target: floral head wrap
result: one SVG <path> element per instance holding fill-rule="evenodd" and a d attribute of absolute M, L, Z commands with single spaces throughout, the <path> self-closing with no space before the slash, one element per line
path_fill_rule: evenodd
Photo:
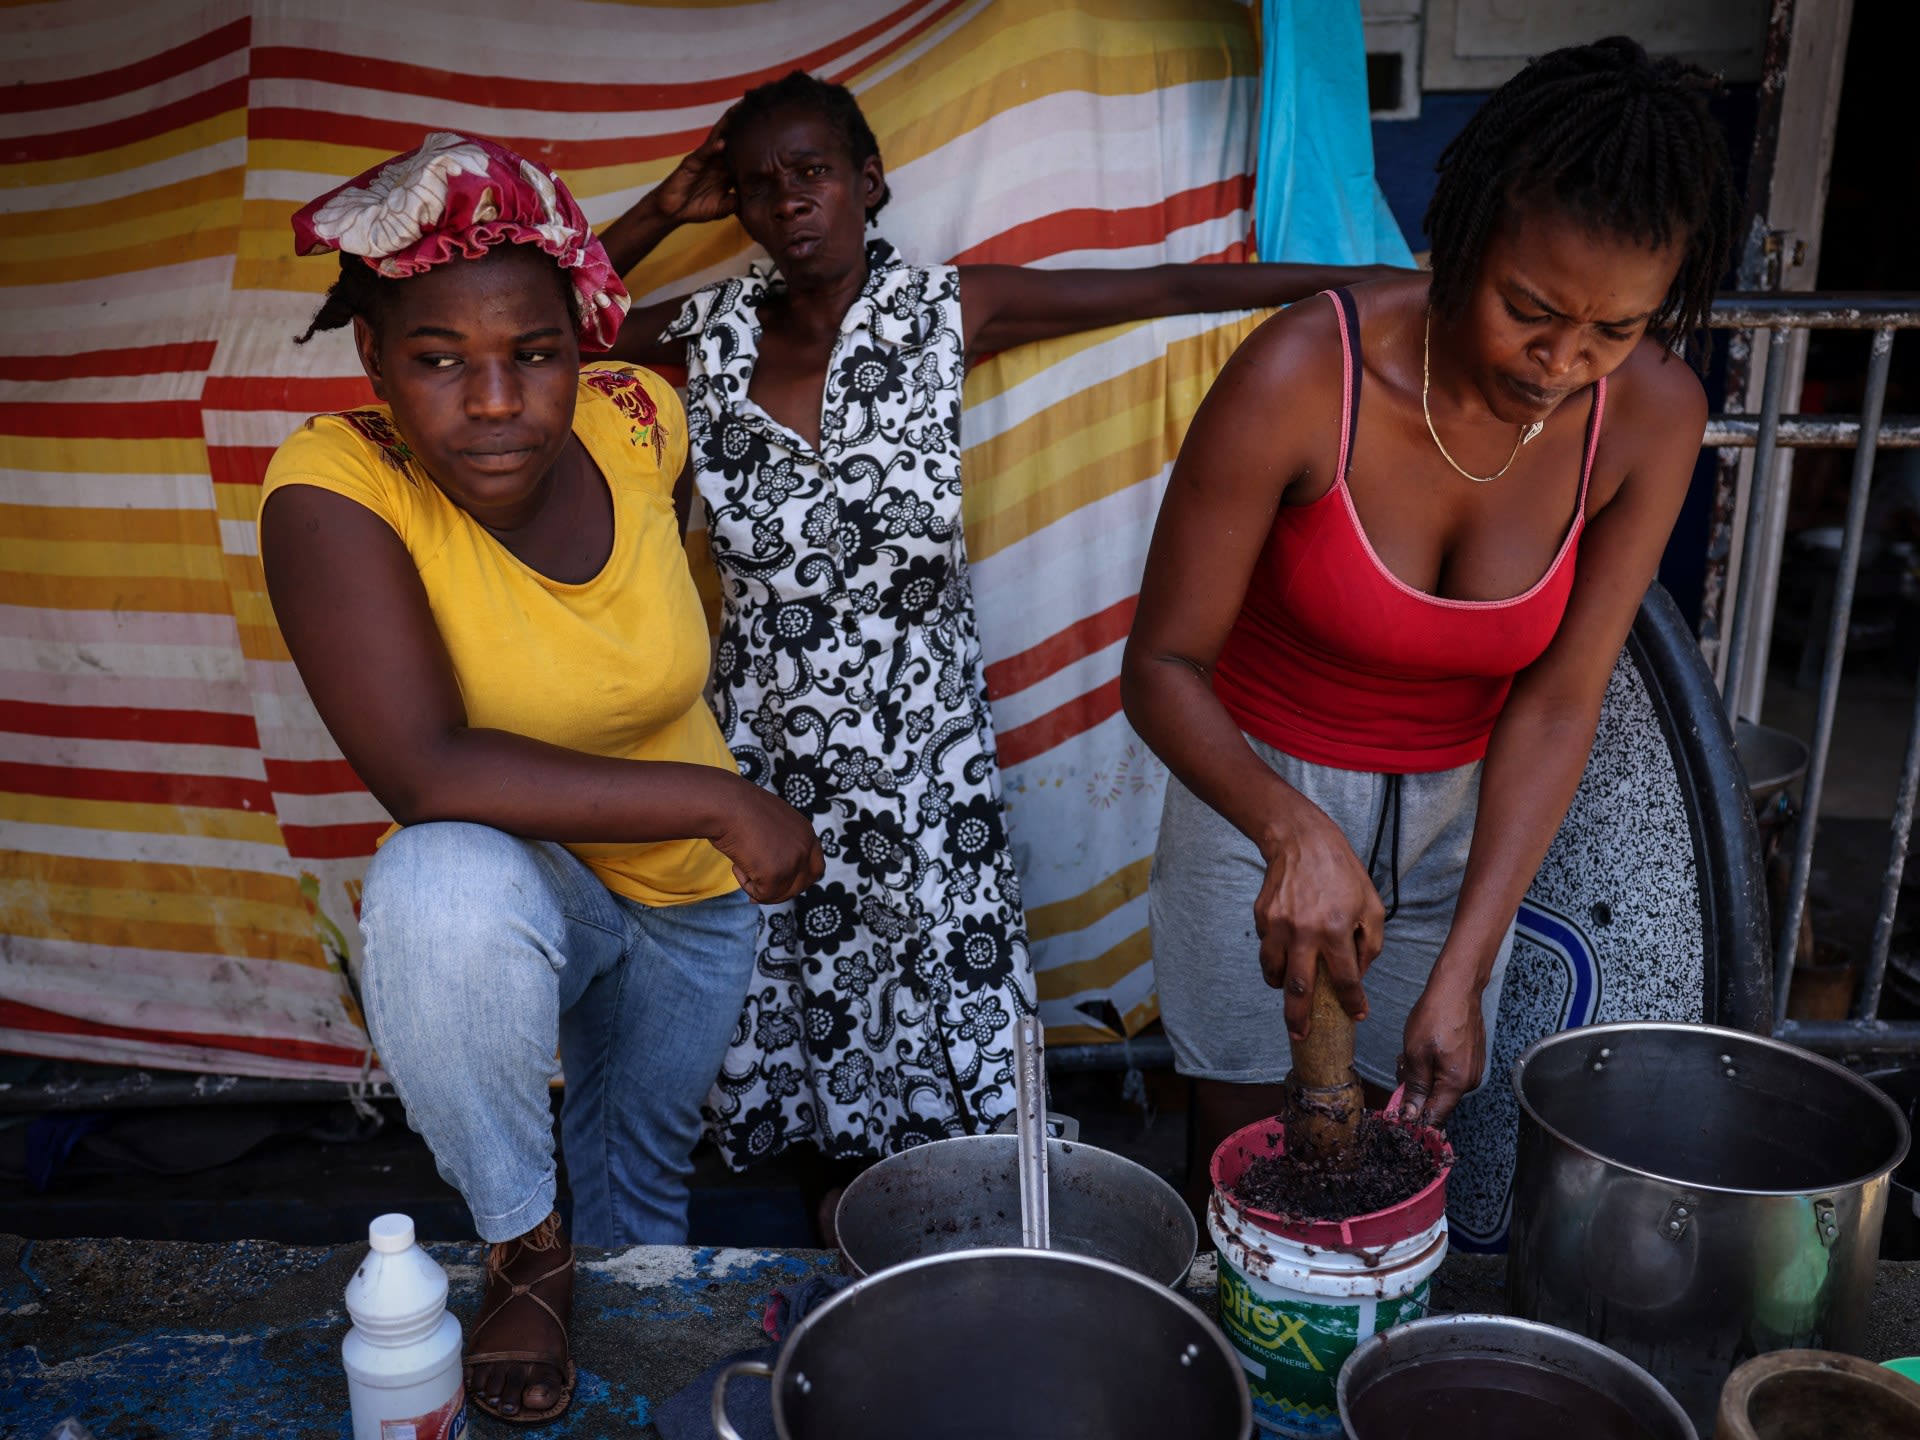
<path fill-rule="evenodd" d="M 478 259 L 500 243 L 529 243 L 553 258 L 570 276 L 577 334 L 583 349 L 604 350 L 611 346 L 631 302 L 602 245 L 560 177 L 493 142 L 438 130 L 427 135 L 418 148 L 390 159 L 309 203 L 293 217 L 296 251 L 305 256 L 332 250 L 361 257 L 382 276 L 402 279 L 454 258 Z"/>

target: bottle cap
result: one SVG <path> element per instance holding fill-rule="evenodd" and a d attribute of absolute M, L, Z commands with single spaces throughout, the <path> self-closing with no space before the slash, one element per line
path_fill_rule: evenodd
<path fill-rule="evenodd" d="M 389 1254 L 405 1251 L 415 1243 L 415 1227 L 409 1215 L 390 1213 L 375 1218 L 369 1225 L 369 1244 L 374 1252 Z"/>

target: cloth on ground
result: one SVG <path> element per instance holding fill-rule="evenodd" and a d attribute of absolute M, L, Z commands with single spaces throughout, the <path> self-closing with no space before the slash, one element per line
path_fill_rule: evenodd
<path fill-rule="evenodd" d="M 812 1277 L 794 1286 L 777 1288 L 768 1295 L 763 1311 L 762 1328 L 771 1339 L 783 1342 L 810 1312 L 853 1282 L 853 1277 L 829 1275 Z"/>
<path fill-rule="evenodd" d="M 702 1372 L 696 1379 L 662 1403 L 652 1416 L 652 1423 L 663 1440 L 712 1440 L 711 1399 L 714 1385 L 727 1366 L 744 1361 L 758 1361 L 772 1366 L 776 1361 L 782 1346 L 775 1344 L 757 1347 L 725 1357 Z M 742 1440 L 779 1440 L 773 1420 L 771 1383 L 756 1376 L 735 1378 L 727 1387 L 726 1415 Z"/>
<path fill-rule="evenodd" d="M 711 1440 L 710 1406 L 714 1384 L 727 1366 L 747 1360 L 775 1364 L 785 1340 L 810 1312 L 854 1282 L 852 1276 L 813 1276 L 790 1287 L 779 1287 L 768 1293 L 763 1308 L 762 1328 L 777 1343 L 748 1349 L 720 1360 L 663 1403 L 652 1418 L 663 1440 Z M 744 1440 L 777 1440 L 772 1414 L 771 1385 L 755 1377 L 747 1377 L 729 1384 L 727 1392 L 727 1417 Z"/>

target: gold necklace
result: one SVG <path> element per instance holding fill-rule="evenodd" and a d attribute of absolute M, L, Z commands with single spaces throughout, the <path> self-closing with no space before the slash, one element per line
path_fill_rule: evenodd
<path fill-rule="evenodd" d="M 1422 399 L 1423 413 L 1429 434 L 1440 454 L 1457 473 L 1477 484 L 1489 483 L 1502 477 L 1508 471 L 1524 445 L 1531 442 L 1542 430 L 1544 421 L 1536 421 L 1521 427 L 1521 432 L 1507 461 L 1493 475 L 1481 476 L 1472 474 L 1455 461 L 1441 441 L 1433 422 L 1429 403 L 1431 312 L 1430 306 L 1426 313 L 1423 341 L 1423 376 Z"/>

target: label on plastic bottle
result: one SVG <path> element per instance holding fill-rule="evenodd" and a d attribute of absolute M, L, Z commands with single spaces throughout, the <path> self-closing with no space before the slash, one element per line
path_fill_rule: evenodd
<path fill-rule="evenodd" d="M 463 1384 L 446 1404 L 427 1414 L 410 1419 L 389 1419 L 380 1421 L 380 1440 L 463 1440 L 467 1430 L 467 1411 Z"/>

